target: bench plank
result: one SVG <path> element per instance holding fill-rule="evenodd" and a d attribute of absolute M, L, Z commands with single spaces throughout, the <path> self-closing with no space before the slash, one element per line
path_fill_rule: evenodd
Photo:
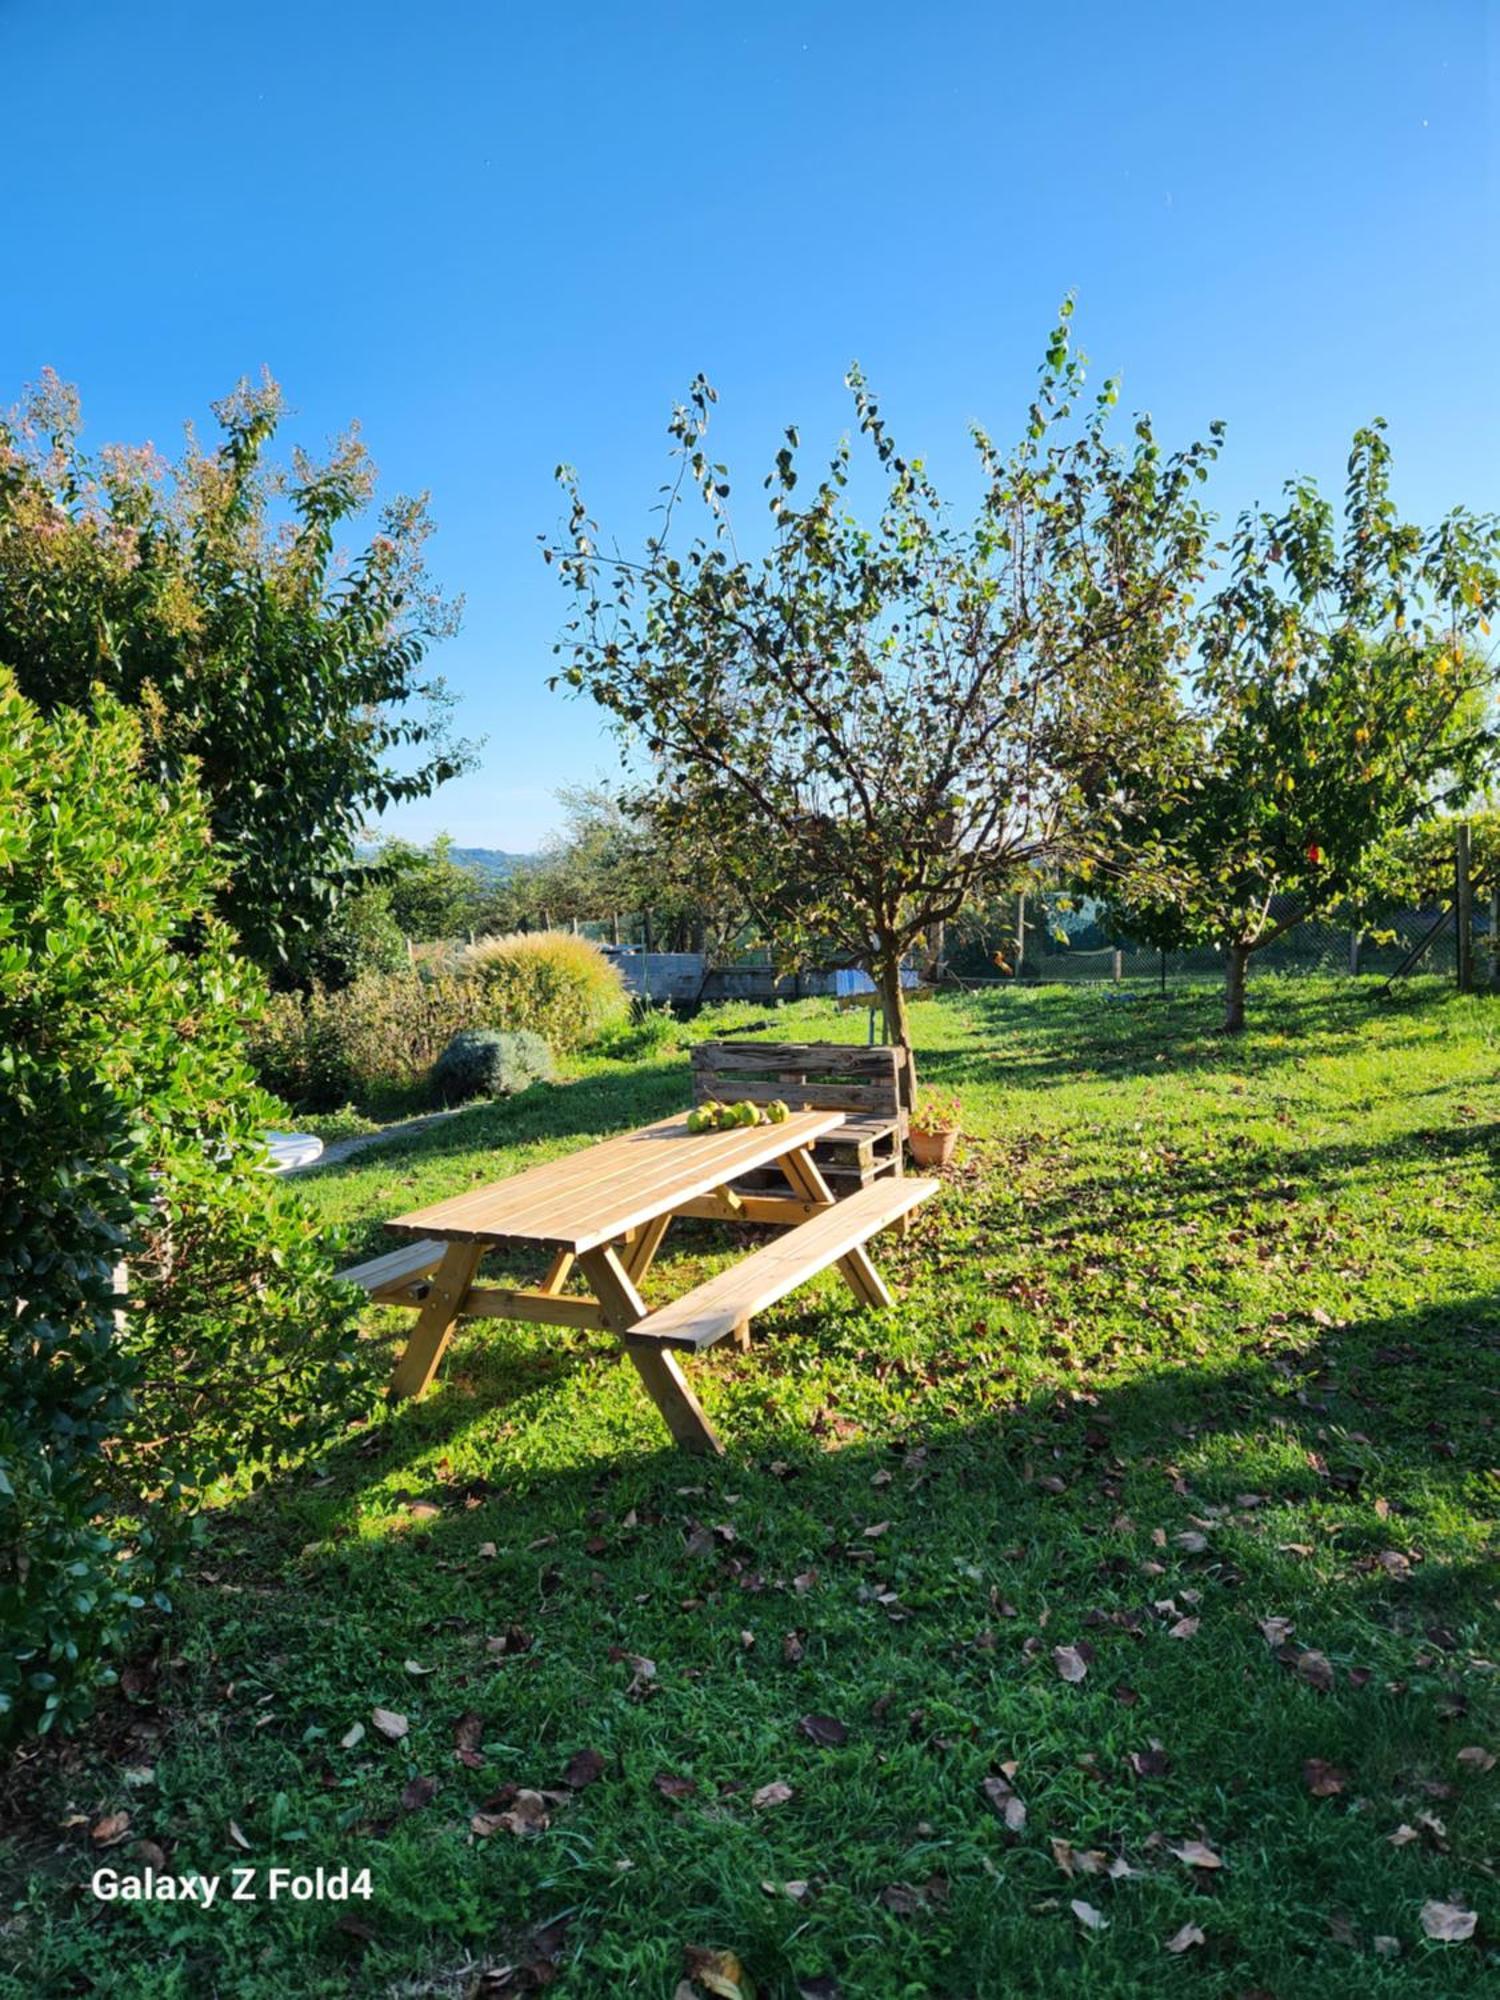
<path fill-rule="evenodd" d="M 446 1246 L 443 1242 L 428 1239 L 404 1245 L 336 1273 L 337 1279 L 358 1285 L 374 1299 L 387 1292 L 404 1290 L 413 1281 L 429 1276 L 441 1262 Z"/>
<path fill-rule="evenodd" d="M 941 1184 L 935 1180 L 906 1177 L 872 1182 L 672 1303 L 634 1323 L 625 1333 L 628 1345 L 702 1350 L 828 1267 L 850 1261 L 852 1269 L 845 1274 L 862 1303 L 877 1304 L 885 1288 L 863 1254 L 863 1243 L 937 1192 Z"/>

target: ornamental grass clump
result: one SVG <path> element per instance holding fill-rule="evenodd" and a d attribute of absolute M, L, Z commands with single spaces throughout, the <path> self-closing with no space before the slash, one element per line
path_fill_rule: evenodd
<path fill-rule="evenodd" d="M 540 1035 L 552 1049 L 564 1054 L 589 1045 L 605 1031 L 624 1022 L 629 1016 L 629 1001 L 619 971 L 591 941 L 567 932 L 550 931 L 483 938 L 460 954 L 459 970 L 480 984 L 484 1024 L 505 1030 L 528 1029 Z"/>

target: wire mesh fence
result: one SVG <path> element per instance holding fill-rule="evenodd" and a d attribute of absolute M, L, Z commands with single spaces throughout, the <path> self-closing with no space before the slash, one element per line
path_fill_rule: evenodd
<path fill-rule="evenodd" d="M 1457 977 L 1458 941 L 1451 913 L 1436 909 L 1393 911 L 1364 931 L 1330 922 L 1309 919 L 1250 956 L 1249 977 L 1273 973 L 1389 978 L 1398 973 L 1418 945 L 1427 944 L 1415 969 L 1423 973 Z M 964 985 L 996 983 L 1182 982 L 1222 978 L 1224 955 L 1213 947 L 1165 952 L 1123 940 L 1117 944 L 1078 948 L 1050 936 L 1028 937 L 1022 961 L 1008 974 L 972 973 L 961 966 L 956 968 Z M 1477 909 L 1472 922 L 1476 978 L 1485 984 L 1491 965 L 1489 916 Z"/>

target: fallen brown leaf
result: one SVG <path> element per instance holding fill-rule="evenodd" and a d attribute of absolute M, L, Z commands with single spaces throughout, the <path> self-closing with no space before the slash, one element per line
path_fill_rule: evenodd
<path fill-rule="evenodd" d="M 603 1755 L 595 1748 L 581 1748 L 570 1757 L 563 1776 L 563 1782 L 574 1790 L 581 1790 L 597 1781 L 605 1767 Z"/>
<path fill-rule="evenodd" d="M 1477 1913 L 1464 1909 L 1460 1904 L 1429 1900 L 1421 1908 L 1421 1922 L 1424 1933 L 1433 1940 L 1447 1942 L 1464 1941 L 1472 1937 L 1477 1925 Z"/>
<path fill-rule="evenodd" d="M 714 1996 L 714 2000 L 753 2000 L 755 1990 L 753 1982 L 733 1953 L 686 1945 L 683 1952 L 685 1968 L 691 1981 L 705 1993 Z"/>
<path fill-rule="evenodd" d="M 1331 1691 L 1334 1676 L 1331 1664 L 1323 1653 L 1313 1650 L 1305 1650 L 1298 1655 L 1295 1666 L 1296 1674 L 1309 1685 L 1322 1692 Z"/>
<path fill-rule="evenodd" d="M 1319 1758 L 1310 1758 L 1303 1761 L 1302 1774 L 1304 1786 L 1315 1797 L 1332 1797 L 1342 1793 L 1347 1783 L 1347 1775 L 1331 1763 Z"/>
<path fill-rule="evenodd" d="M 986 1797 L 1011 1832 L 1020 1832 L 1026 1826 L 1027 1812 L 1025 1804 L 1015 1793 L 1008 1780 L 1000 1776 L 990 1776 L 983 1779 L 982 1788 Z"/>
<path fill-rule="evenodd" d="M 1168 1851 L 1191 1867 L 1214 1870 L 1224 1866 L 1222 1859 L 1212 1848 L 1197 1840 L 1190 1840 Z"/>
<path fill-rule="evenodd" d="M 783 1804 L 790 1800 L 794 1794 L 791 1786 L 783 1781 L 777 1780 L 762 1786 L 753 1793 L 751 1802 L 754 1809 L 759 1810 Z"/>
<path fill-rule="evenodd" d="M 1058 1677 L 1068 1683 L 1079 1683 L 1087 1676 L 1088 1663 L 1077 1646 L 1054 1647 L 1051 1657 Z"/>
<path fill-rule="evenodd" d="M 90 1837 L 96 1845 L 105 1846 L 116 1844 L 125 1837 L 130 1825 L 130 1814 L 125 1811 L 117 1811 L 101 1818 L 91 1829 Z"/>
<path fill-rule="evenodd" d="M 1168 1953 L 1179 1954 L 1205 1943 L 1205 1933 L 1195 1924 L 1189 1921 L 1165 1943 L 1164 1948 Z"/>
<path fill-rule="evenodd" d="M 802 1734 L 819 1747 L 839 1747 L 846 1743 L 848 1738 L 847 1726 L 834 1717 L 817 1714 L 809 1714 L 802 1717 L 798 1726 Z"/>
<path fill-rule="evenodd" d="M 688 1777 L 661 1771 L 654 1776 L 652 1783 L 660 1795 L 669 1799 L 679 1799 L 691 1796 L 698 1790 L 696 1781 Z"/>
<path fill-rule="evenodd" d="M 392 1741 L 399 1741 L 409 1733 L 409 1721 L 405 1715 L 377 1706 L 372 1711 L 371 1719 L 374 1726 L 381 1735 Z"/>

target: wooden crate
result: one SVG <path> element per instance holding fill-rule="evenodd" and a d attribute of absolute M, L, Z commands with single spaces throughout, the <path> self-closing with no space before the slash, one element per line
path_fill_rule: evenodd
<path fill-rule="evenodd" d="M 902 1174 L 905 1116 L 900 1103 L 900 1050 L 880 1045 L 707 1042 L 692 1051 L 694 1103 L 749 1101 L 764 1104 L 779 1099 L 794 1110 L 838 1109 L 848 1114 L 844 1125 L 813 1148 L 814 1161 L 837 1194 L 843 1195 L 882 1176 Z M 778 1170 L 767 1168 L 735 1184 L 747 1192 L 784 1189 Z"/>

